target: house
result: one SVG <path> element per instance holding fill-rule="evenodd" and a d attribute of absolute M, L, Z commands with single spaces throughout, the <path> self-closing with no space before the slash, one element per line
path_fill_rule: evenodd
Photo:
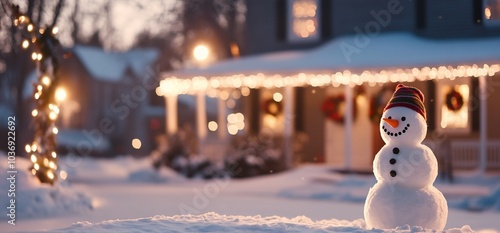
<path fill-rule="evenodd" d="M 498 79 L 500 68 L 500 0 L 473 1 L 461 0 L 452 2 L 441 0 L 368 0 L 247 0 L 246 41 L 241 47 L 242 58 L 218 63 L 206 68 L 187 69 L 164 73 L 159 92 L 168 99 L 177 94 L 191 94 L 200 95 L 215 91 L 220 94 L 232 90 L 251 91 L 245 102 L 250 106 L 245 114 L 249 132 L 254 133 L 270 129 L 290 140 L 284 146 L 290 147 L 292 137 L 301 131 L 310 137 L 302 156 L 298 158 L 288 152 L 285 160 L 289 164 L 299 161 L 324 161 L 329 164 L 356 170 L 370 170 L 373 157 L 383 144 L 379 135 L 377 112 L 384 107 L 397 81 L 417 87 L 425 94 L 429 128 L 426 143 L 433 148 L 442 161 L 451 162 L 451 166 L 462 169 L 500 169 L 500 127 L 496 122 L 500 115 L 500 110 L 494 106 L 500 98 Z M 254 111 L 274 101 L 283 105 L 278 112 Z M 325 117 L 324 111 L 329 112 L 329 117 Z"/>
<path fill-rule="evenodd" d="M 101 48 L 77 45 L 69 49 L 70 57 L 62 60 L 60 67 L 58 89 L 55 95 L 64 99 L 59 103 L 61 111 L 58 121 L 59 132 L 58 137 L 59 146 L 62 153 L 75 153 L 83 155 L 95 155 L 106 156 L 129 153 L 134 154 L 146 154 L 154 147 L 153 143 L 155 134 L 163 133 L 164 103 L 155 96 L 154 91 L 156 82 L 151 72 L 158 56 L 158 52 L 153 49 L 136 49 L 125 52 L 106 52 Z M 24 91 L 25 98 L 30 99 L 33 92 L 33 81 L 36 76 L 33 72 Z M 136 145 L 132 145 L 133 138 L 135 141 Z"/>

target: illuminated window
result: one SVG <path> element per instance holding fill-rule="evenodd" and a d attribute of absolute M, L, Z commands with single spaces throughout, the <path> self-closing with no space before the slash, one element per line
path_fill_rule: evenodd
<path fill-rule="evenodd" d="M 488 25 L 500 25 L 500 0 L 484 0 L 484 13 L 483 11 L 484 22 Z"/>
<path fill-rule="evenodd" d="M 288 31 L 288 41 L 292 42 L 309 41 L 315 41 L 320 38 L 319 23 L 319 18 L 320 10 L 318 6 L 318 0 L 288 0 L 288 19 L 289 24 Z"/>
<path fill-rule="evenodd" d="M 469 98 L 471 94 L 470 85 L 470 78 L 464 78 L 459 80 L 443 80 L 443 82 L 438 82 L 437 87 L 437 99 L 436 103 L 438 112 L 437 118 L 438 122 L 438 131 L 450 133 L 456 133 L 463 134 L 470 133 L 471 127 L 471 111 Z"/>

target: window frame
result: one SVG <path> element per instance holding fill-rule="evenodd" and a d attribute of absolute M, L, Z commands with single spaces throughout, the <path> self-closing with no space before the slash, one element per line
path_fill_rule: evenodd
<path fill-rule="evenodd" d="M 322 13 L 321 8 L 321 0 L 287 0 L 286 9 L 287 17 L 286 41 L 289 43 L 307 43 L 316 42 L 321 39 L 321 18 Z M 301 37 L 294 33 L 294 21 L 296 18 L 293 12 L 293 6 L 294 2 L 298 2 L 301 1 L 312 1 L 316 3 L 316 14 L 310 18 L 314 18 L 316 22 L 316 29 L 315 34 L 311 35 L 307 37 Z"/>

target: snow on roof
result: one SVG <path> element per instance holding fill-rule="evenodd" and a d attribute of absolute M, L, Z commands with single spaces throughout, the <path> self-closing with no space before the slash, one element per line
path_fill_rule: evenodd
<path fill-rule="evenodd" d="M 154 49 L 136 49 L 121 53 L 111 52 L 107 52 L 101 49 L 101 48 L 77 45 L 73 49 L 74 54 L 82 61 L 82 63 L 92 76 L 98 80 L 115 82 L 121 80 L 124 76 L 125 71 L 129 66 L 135 74 L 139 76 L 143 75 L 146 70 L 147 66 L 156 60 L 159 52 Z"/>
<path fill-rule="evenodd" d="M 306 51 L 292 51 L 273 53 L 223 61 L 205 68 L 196 68 L 180 70 L 164 74 L 165 79 L 173 76 L 181 78 L 191 78 L 195 76 L 204 76 L 208 78 L 216 76 L 242 74 L 246 75 L 259 73 L 268 74 L 295 74 L 303 72 L 312 72 L 354 70 L 370 70 L 432 66 L 446 66 L 472 64 L 482 65 L 487 62 L 500 62 L 500 37 L 447 39 L 428 39 L 406 32 L 397 33 L 383 33 L 373 37 L 368 37 L 365 41 L 362 36 L 354 35 L 336 38 L 320 47 Z"/>

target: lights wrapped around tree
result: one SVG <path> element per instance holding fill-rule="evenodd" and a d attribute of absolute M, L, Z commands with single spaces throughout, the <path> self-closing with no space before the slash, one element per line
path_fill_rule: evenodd
<path fill-rule="evenodd" d="M 59 113 L 59 108 L 55 98 L 55 94 L 58 82 L 57 76 L 58 66 L 58 61 L 56 57 L 56 49 L 60 46 L 59 41 L 53 36 L 57 33 L 58 29 L 52 25 L 46 28 L 40 28 L 31 21 L 29 17 L 19 11 L 19 6 L 13 6 L 12 9 L 13 24 L 18 28 L 23 39 L 21 46 L 25 49 L 31 48 L 32 52 L 31 59 L 37 63 L 37 74 L 38 78 L 34 84 L 34 91 L 33 95 L 35 103 L 35 107 L 31 113 L 34 119 L 34 135 L 33 142 L 24 147 L 32 163 L 31 172 L 35 176 L 43 183 L 54 184 L 57 179 L 57 169 L 56 136 L 58 129 L 55 124 Z"/>
<path fill-rule="evenodd" d="M 455 90 L 455 89 L 451 89 L 449 93 L 446 94 L 446 105 L 449 110 L 455 112 L 459 111 L 463 106 L 464 104 L 464 99 L 461 93 Z"/>

